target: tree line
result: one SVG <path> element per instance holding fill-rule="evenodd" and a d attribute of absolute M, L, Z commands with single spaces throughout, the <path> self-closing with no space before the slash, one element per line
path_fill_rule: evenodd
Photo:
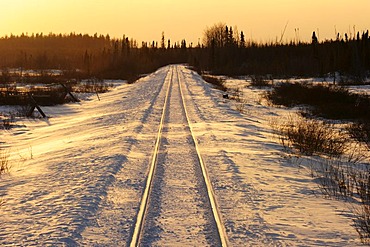
<path fill-rule="evenodd" d="M 143 73 L 147 73 L 151 72 L 157 68 L 170 63 L 178 63 L 186 61 L 184 54 L 184 48 L 179 47 L 175 47 L 171 49 L 164 49 L 158 48 L 157 44 L 150 45 L 143 43 L 139 48 L 137 41 L 124 36 L 119 39 L 112 38 L 108 35 L 97 35 L 77 34 L 73 33 L 64 35 L 51 33 L 47 35 L 38 34 L 14 36 L 13 35 L 0 38 L 0 67 L 3 71 L 7 68 L 15 68 L 40 70 L 55 69 L 59 69 L 72 76 L 107 78 L 117 79 L 122 78 L 126 79 Z"/>
<path fill-rule="evenodd" d="M 112 38 L 108 35 L 67 34 L 33 34 L 11 35 L 0 38 L 0 67 L 4 71 L 8 68 L 35 69 L 37 70 L 58 69 L 83 77 L 112 78 L 128 79 L 144 73 L 149 73 L 162 66 L 175 63 L 187 63 L 200 71 L 207 71 L 215 74 L 236 75 L 263 75 L 270 74 L 275 77 L 304 76 L 323 76 L 329 73 L 338 72 L 355 78 L 360 81 L 368 75 L 370 70 L 370 39 L 368 31 L 360 33 L 352 37 L 338 35 L 335 39 L 319 41 L 313 31 L 311 42 L 290 41 L 284 43 L 280 42 L 258 43 L 246 40 L 243 31 L 239 32 L 236 28 L 220 23 L 205 29 L 202 44 L 188 44 L 185 39 L 180 42 L 173 43 L 162 34 L 161 42 L 143 42 L 139 45 L 137 41 L 124 35 L 120 38 Z"/>
<path fill-rule="evenodd" d="M 261 44 L 251 41 L 246 41 L 242 30 L 239 34 L 234 32 L 232 28 L 221 23 L 206 29 L 203 43 L 206 45 L 200 50 L 204 50 L 191 62 L 196 66 L 206 70 L 211 71 L 216 74 L 239 75 L 263 75 L 270 74 L 277 77 L 302 76 L 324 76 L 329 73 L 338 72 L 344 75 L 351 76 L 358 80 L 363 80 L 368 74 L 370 70 L 370 39 L 368 31 L 362 33 L 358 32 L 356 36 L 350 37 L 346 34 L 343 37 L 338 33 L 335 40 L 325 40 L 320 42 L 316 36 L 315 32 L 313 32 L 311 42 L 292 41 L 285 43 L 279 41 Z"/>

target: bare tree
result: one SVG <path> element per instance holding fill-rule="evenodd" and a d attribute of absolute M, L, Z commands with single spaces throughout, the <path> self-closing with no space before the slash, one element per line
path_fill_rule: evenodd
<path fill-rule="evenodd" d="M 227 27 L 225 23 L 220 23 L 222 22 L 215 24 L 211 27 L 207 27 L 205 31 L 204 32 L 203 43 L 206 47 L 210 47 L 213 45 L 217 47 L 224 47 L 228 38 L 228 36 L 226 32 L 225 33 L 226 27 Z"/>

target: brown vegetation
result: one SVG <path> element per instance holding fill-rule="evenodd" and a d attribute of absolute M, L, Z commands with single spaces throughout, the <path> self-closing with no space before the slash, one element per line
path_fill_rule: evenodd
<path fill-rule="evenodd" d="M 9 159 L 9 153 L 6 151 L 8 150 L 0 149 L 0 176 L 5 173 L 9 172 L 10 168 L 9 162 L 8 157 Z"/>

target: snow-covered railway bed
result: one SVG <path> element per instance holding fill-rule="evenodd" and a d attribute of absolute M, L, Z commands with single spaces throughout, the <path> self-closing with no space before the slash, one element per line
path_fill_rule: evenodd
<path fill-rule="evenodd" d="M 131 85 L 122 85 L 101 96 L 100 101 L 94 97 L 81 103 L 42 108 L 50 118 L 46 120 L 28 119 L 17 119 L 16 126 L 0 133 L 0 143 L 8 148 L 11 171 L 0 178 L 0 246 L 126 246 L 130 244 L 152 154 L 156 141 L 168 84 L 172 77 L 180 81 L 190 127 L 185 124 L 176 84 L 172 88 L 168 108 L 173 110 L 167 111 L 158 161 L 157 179 L 163 182 L 155 182 L 153 191 L 158 196 L 149 203 L 161 214 L 149 216 L 148 223 L 153 225 L 148 232 L 152 236 L 143 240 L 156 246 L 188 246 L 219 245 L 205 193 L 196 163 L 197 159 L 192 142 L 197 145 L 205 165 L 217 205 L 230 246 L 357 246 L 361 245 L 353 225 L 353 217 L 346 202 L 322 198 L 316 180 L 310 176 L 309 166 L 294 159 L 287 159 L 283 148 L 272 131 L 271 124 L 289 114 L 290 110 L 267 105 L 259 98 L 262 91 L 244 86 L 243 81 L 234 79 L 226 81 L 243 90 L 243 112 L 236 111 L 238 103 L 222 98 L 222 93 L 203 81 L 198 74 L 181 65 L 165 66 Z M 190 203 L 191 208 L 180 207 L 181 202 Z M 181 220 L 173 221 L 180 212 L 184 213 Z M 188 215 L 197 210 L 197 219 Z M 190 138 L 189 128 L 195 138 Z"/>
<path fill-rule="evenodd" d="M 161 246 L 170 245 L 193 246 L 197 245 L 206 246 L 225 246 L 227 242 L 225 231 L 217 207 L 210 181 L 195 142 L 187 114 L 180 83 L 182 78 L 176 67 L 172 67 L 171 77 L 168 82 L 168 90 L 163 109 L 162 120 L 159 128 L 157 141 L 153 156 L 152 169 L 149 173 L 148 182 L 148 188 L 144 193 L 141 210 L 139 212 L 137 226 L 130 246 Z"/>
<path fill-rule="evenodd" d="M 0 140 L 10 147 L 10 161 L 12 168 L 9 175 L 2 176 L 0 183 L 0 194 L 2 201 L 0 220 L 0 246 L 76 246 L 80 244 L 91 247 L 98 237 L 101 244 L 109 234 L 116 234 L 109 241 L 128 241 L 133 219 L 137 210 L 147 166 L 148 154 L 151 150 L 151 141 L 155 139 L 156 126 L 152 124 L 158 121 L 160 110 L 157 105 L 164 97 L 162 87 L 168 73 L 168 69 L 162 69 L 142 80 L 133 87 L 123 85 L 101 96 L 101 102 L 96 98 L 76 104 L 69 104 L 52 107 L 42 107 L 49 118 L 45 121 L 28 119 L 15 128 L 1 133 Z M 106 216 L 106 211 L 116 214 L 109 220 L 119 218 L 121 226 L 117 226 L 117 221 L 102 223 Z M 125 202 L 124 210 L 116 212 L 110 207 L 113 200 L 115 207 L 121 200 Z M 111 223 L 120 229 L 119 238 L 113 228 L 106 234 L 103 227 Z M 126 217 L 120 217 L 121 213 Z"/>

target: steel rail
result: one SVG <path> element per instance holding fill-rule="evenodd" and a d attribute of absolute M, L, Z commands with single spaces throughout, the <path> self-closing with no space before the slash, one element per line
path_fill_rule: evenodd
<path fill-rule="evenodd" d="M 130 243 L 129 247 L 137 247 L 140 241 L 143 229 L 144 221 L 144 217 L 146 214 L 148 207 L 149 199 L 149 195 L 151 191 L 152 183 L 156 166 L 162 133 L 163 126 L 165 115 L 167 109 L 167 105 L 170 88 L 172 83 L 173 75 L 173 67 L 171 73 L 168 84 L 167 91 L 165 97 L 160 123 L 158 130 L 157 135 L 155 146 L 153 152 L 152 160 L 150 165 L 146 183 L 142 198 L 140 205 L 139 211 L 137 215 L 135 226 L 132 237 Z"/>
<path fill-rule="evenodd" d="M 216 200 L 215 195 L 211 181 L 209 177 L 208 172 L 202 158 L 194 133 L 192 125 L 190 121 L 189 114 L 188 115 L 186 104 L 181 85 L 179 73 L 177 67 L 176 70 L 178 81 L 180 93 L 183 105 L 186 118 L 194 144 L 198 158 L 201 168 L 204 181 L 206 185 L 208 197 L 210 202 L 214 219 L 217 226 L 218 233 L 220 238 L 221 245 L 225 247 L 229 246 L 229 242 L 227 237 L 226 230 L 224 226 L 221 214 Z"/>

